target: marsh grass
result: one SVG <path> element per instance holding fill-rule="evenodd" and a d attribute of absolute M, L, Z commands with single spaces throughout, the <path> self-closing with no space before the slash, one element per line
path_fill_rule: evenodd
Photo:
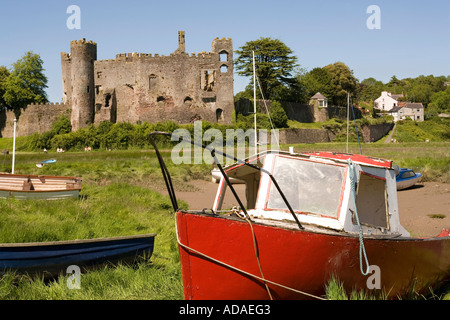
<path fill-rule="evenodd" d="M 70 290 L 67 286 L 67 275 L 62 274 L 58 279 L 52 281 L 9 273 L 0 278 L 0 299 L 176 299 L 183 299 L 178 252 L 175 235 L 174 214 L 169 198 L 154 190 L 163 186 L 155 156 L 144 152 L 93 152 L 84 153 L 46 154 L 46 158 L 56 158 L 57 162 L 53 165 L 38 169 L 34 164 L 43 160 L 43 154 L 17 153 L 16 173 L 79 176 L 83 178 L 82 190 L 79 198 L 49 201 L 31 200 L 0 199 L 0 242 L 5 243 L 32 242 L 96 238 L 151 233 L 156 233 L 153 256 L 142 259 L 137 265 L 105 266 L 101 269 L 84 273 L 81 278 L 81 290 Z M 195 172 L 202 169 L 176 168 L 173 178 L 185 184 L 185 188 L 189 188 L 189 169 L 194 177 L 199 175 Z M 186 203 L 180 202 L 181 207 L 187 207 Z"/>
<path fill-rule="evenodd" d="M 0 242 L 28 242 L 94 238 L 135 234 L 156 233 L 155 248 L 152 256 L 133 266 L 121 265 L 115 267 L 106 265 L 101 269 L 84 273 L 81 278 L 81 290 L 70 290 L 67 286 L 67 275 L 62 274 L 58 279 L 47 281 L 9 273 L 0 277 L 0 299 L 95 299 L 183 299 L 179 258 L 174 225 L 174 215 L 169 198 L 158 193 L 166 188 L 153 150 L 132 150 L 128 151 L 107 151 L 52 153 L 22 152 L 16 153 L 16 173 L 74 176 L 83 177 L 81 198 L 52 201 L 0 199 Z M 363 154 L 391 159 L 405 166 L 413 165 L 421 169 L 426 165 L 437 172 L 431 179 L 442 178 L 449 165 L 449 142 L 430 143 L 391 144 L 363 144 Z M 194 179 L 210 179 L 211 165 L 174 165 L 170 159 L 170 150 L 162 150 L 177 191 L 194 189 L 190 182 Z M 345 152 L 345 143 L 327 144 L 303 144 L 293 146 L 296 152 L 323 150 Z M 10 155 L 0 155 L 0 171 L 10 171 L 11 159 Z M 56 163 L 39 169 L 34 164 L 47 159 L 57 159 Z M 358 144 L 352 143 L 349 151 L 359 153 Z M 181 208 L 187 208 L 187 204 L 180 202 Z M 287 150 L 289 146 L 282 146 L 283 150 Z"/>

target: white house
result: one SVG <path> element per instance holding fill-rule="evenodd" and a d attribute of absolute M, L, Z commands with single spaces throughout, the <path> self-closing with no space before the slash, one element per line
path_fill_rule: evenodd
<path fill-rule="evenodd" d="M 389 111 L 393 108 L 397 106 L 398 106 L 398 99 L 399 97 L 403 97 L 403 93 L 401 94 L 391 94 L 390 92 L 384 91 L 380 94 L 382 95 L 374 101 L 374 108 L 384 111 Z"/>
<path fill-rule="evenodd" d="M 407 118 L 410 118 L 415 121 L 424 121 L 424 108 L 422 104 L 423 103 L 415 103 L 407 102 L 405 103 L 401 103 L 401 106 L 397 106 L 391 109 L 389 112 L 394 118 L 394 121 L 403 120 Z"/>

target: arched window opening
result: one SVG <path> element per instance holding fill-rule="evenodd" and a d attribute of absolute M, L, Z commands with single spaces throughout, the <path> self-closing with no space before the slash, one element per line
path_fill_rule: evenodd
<path fill-rule="evenodd" d="M 110 106 L 111 94 L 107 94 L 105 97 L 105 108 L 108 108 Z"/>
<path fill-rule="evenodd" d="M 221 62 L 227 62 L 228 60 L 228 52 L 226 51 L 221 51 L 219 54 L 219 58 Z"/>
<path fill-rule="evenodd" d="M 217 108 L 216 111 L 216 121 L 220 121 L 223 120 L 223 110 L 221 108 Z"/>

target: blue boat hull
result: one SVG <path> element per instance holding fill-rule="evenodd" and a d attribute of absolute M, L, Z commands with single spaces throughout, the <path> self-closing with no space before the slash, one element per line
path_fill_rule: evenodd
<path fill-rule="evenodd" d="M 410 169 L 404 168 L 400 168 L 398 173 L 396 177 L 397 190 L 402 190 L 411 187 L 420 181 L 422 177 L 422 173 L 417 173 Z"/>
<path fill-rule="evenodd" d="M 130 263 L 141 256 L 150 257 L 153 251 L 155 234 L 144 235 L 96 239 L 50 242 L 34 243 L 0 244 L 0 274 L 10 271 L 20 274 L 38 274 L 46 276 L 57 276 L 60 274 L 65 274 L 68 266 L 73 265 L 78 266 L 81 270 L 85 270 L 97 267 L 105 263 L 110 263 L 115 264 L 119 262 Z"/>

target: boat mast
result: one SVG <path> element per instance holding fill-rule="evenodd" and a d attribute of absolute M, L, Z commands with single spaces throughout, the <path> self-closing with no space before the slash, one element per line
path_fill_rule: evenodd
<path fill-rule="evenodd" d="M 12 166 L 12 174 L 14 174 L 15 166 L 15 156 L 16 140 L 16 130 L 17 124 L 17 120 L 15 117 L 14 122 L 14 128 L 13 145 L 13 149 Z"/>
<path fill-rule="evenodd" d="M 257 154 L 257 138 L 256 119 L 256 79 L 255 60 L 255 55 L 254 51 L 252 51 L 253 57 L 253 82 L 254 100 L 254 140 L 255 150 L 255 154 Z"/>
<path fill-rule="evenodd" d="M 346 153 L 350 152 L 348 151 L 349 135 L 349 92 L 347 92 L 347 138 L 346 149 Z"/>

